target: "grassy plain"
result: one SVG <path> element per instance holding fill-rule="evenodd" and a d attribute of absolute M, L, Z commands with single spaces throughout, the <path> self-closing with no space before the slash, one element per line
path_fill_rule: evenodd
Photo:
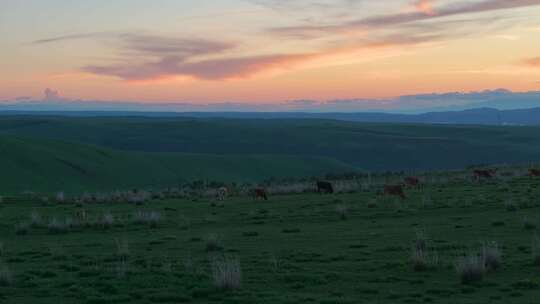
<path fill-rule="evenodd" d="M 232 197 L 221 203 L 209 198 L 185 198 L 157 200 L 138 205 L 124 203 L 79 205 L 67 203 L 44 202 L 26 197 L 5 197 L 0 205 L 0 303 L 37 303 L 368 303 L 537 303 L 540 293 L 540 265 L 534 261 L 539 252 L 532 247 L 540 221 L 540 180 L 521 177 L 508 177 L 489 182 L 475 183 L 457 176 L 432 180 L 422 189 L 408 189 L 406 201 L 377 196 L 377 185 L 353 192 L 324 195 L 312 193 L 272 196 L 269 201 L 254 201 L 247 197 Z M 500 268 L 486 272 L 482 280 L 463 285 L 454 266 L 460 256 L 481 254 L 483 245 L 497 242 L 502 254 Z M 212 261 L 223 257 L 238 261 L 241 268 L 241 288 L 221 291 L 213 282 Z M 412 260 L 417 234 L 422 235 L 429 261 L 425 269 L 415 272 Z M 138 221 L 137 212 L 160 214 L 151 221 Z M 76 217 L 76 211 L 86 209 L 89 217 L 80 223 Z M 61 223 L 71 222 L 70 228 L 54 229 L 53 219 Z"/>

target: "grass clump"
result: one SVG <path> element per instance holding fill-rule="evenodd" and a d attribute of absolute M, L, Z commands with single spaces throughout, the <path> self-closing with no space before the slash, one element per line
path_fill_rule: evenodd
<path fill-rule="evenodd" d="M 533 260 L 533 264 L 536 266 L 540 266 L 540 238 L 537 236 L 536 235 L 533 239 L 532 243 L 532 247 L 531 251 Z"/>
<path fill-rule="evenodd" d="M 426 234 L 423 230 L 418 230 L 414 241 L 411 258 L 412 263 L 414 271 L 418 272 L 425 271 L 432 267 L 438 266 L 438 256 L 436 252 L 430 253 L 427 245 L 428 241 Z"/>
<path fill-rule="evenodd" d="M 30 226 L 29 224 L 25 222 L 22 222 L 15 225 L 15 231 L 16 235 L 24 235 L 28 234 Z"/>
<path fill-rule="evenodd" d="M 350 210 L 349 206 L 342 204 L 340 204 L 336 206 L 336 212 L 341 220 L 345 220 L 348 218 L 350 211 Z"/>
<path fill-rule="evenodd" d="M 459 257 L 455 264 L 455 268 L 458 275 L 462 284 L 468 284 L 480 281 L 483 279 L 486 270 L 485 263 L 482 257 L 475 254 L 470 254 L 466 256 Z"/>
<path fill-rule="evenodd" d="M 242 274 L 240 263 L 237 259 L 223 257 L 213 259 L 211 263 L 212 275 L 215 287 L 221 290 L 233 290 L 241 288 Z"/>
<path fill-rule="evenodd" d="M 523 228 L 526 230 L 533 230 L 537 228 L 536 223 L 527 217 L 524 217 L 522 221 L 523 225 Z"/>
<path fill-rule="evenodd" d="M 109 212 L 105 212 L 101 218 L 99 223 L 100 225 L 103 229 L 107 229 L 112 228 L 115 222 L 115 219 L 113 215 Z"/>
<path fill-rule="evenodd" d="M 485 244 L 482 249 L 482 258 L 484 262 L 486 270 L 497 271 L 502 265 L 502 254 L 499 245 L 495 242 L 490 242 L 492 243 Z"/>
<path fill-rule="evenodd" d="M 116 255 L 119 259 L 123 260 L 127 260 L 130 254 L 129 245 L 129 243 L 127 239 L 117 239 L 115 240 L 116 246 Z"/>
<path fill-rule="evenodd" d="M 13 280 L 12 274 L 8 266 L 6 265 L 0 265 L 0 286 L 8 286 L 12 284 Z"/>
<path fill-rule="evenodd" d="M 143 211 L 137 211 L 134 215 L 133 221 L 135 224 L 139 224 L 148 225 L 152 228 L 156 228 L 161 220 L 161 213 L 154 211 L 147 212 Z"/>
<path fill-rule="evenodd" d="M 68 227 L 65 222 L 63 222 L 59 220 L 56 218 L 52 218 L 48 224 L 47 227 L 49 232 L 53 234 L 58 234 L 65 233 L 68 231 Z"/>
<path fill-rule="evenodd" d="M 508 198 L 505 202 L 505 209 L 510 212 L 514 212 L 518 210 L 518 206 L 517 205 L 513 200 L 509 199 Z"/>
<path fill-rule="evenodd" d="M 223 249 L 223 247 L 221 243 L 221 241 L 218 235 L 214 233 L 212 233 L 207 235 L 205 240 L 206 242 L 206 251 L 210 252 L 213 251 L 218 251 Z"/>
<path fill-rule="evenodd" d="M 42 227 L 43 223 L 42 217 L 41 216 L 38 212 L 34 211 L 33 211 L 30 216 L 30 226 L 33 228 L 38 228 Z"/>

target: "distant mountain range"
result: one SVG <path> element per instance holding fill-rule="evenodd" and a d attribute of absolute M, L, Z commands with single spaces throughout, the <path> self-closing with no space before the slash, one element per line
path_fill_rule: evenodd
<path fill-rule="evenodd" d="M 266 112 L 311 113 L 375 113 L 418 114 L 432 112 L 460 111 L 483 108 L 489 108 L 501 110 L 523 109 L 540 107 L 540 91 L 514 92 L 504 89 L 487 90 L 475 92 L 454 92 L 408 95 L 384 99 L 357 99 L 313 100 L 293 100 L 269 102 L 242 102 L 230 101 L 206 103 L 185 101 L 167 102 L 115 101 L 78 100 L 63 98 L 57 94 L 52 97 L 49 88 L 45 93 L 43 99 L 34 99 L 30 97 L 21 97 L 10 100 L 0 100 L 0 111 L 83 111 L 150 112 L 219 112 L 245 112 L 249 113 Z"/>
<path fill-rule="evenodd" d="M 540 107 L 534 108 L 510 110 L 501 110 L 490 108 L 481 108 L 459 111 L 432 112 L 419 114 L 402 114 L 365 112 L 353 113 L 316 113 L 294 112 L 149 112 L 127 111 L 0 111 L 0 116 L 14 115 L 37 116 L 60 116 L 83 117 L 124 117 L 128 116 L 147 117 L 157 117 L 170 118 L 174 117 L 193 118 L 214 118 L 237 119 L 325 119 L 357 122 L 380 123 L 409 123 L 432 124 L 466 124 L 489 125 L 540 125 Z"/>

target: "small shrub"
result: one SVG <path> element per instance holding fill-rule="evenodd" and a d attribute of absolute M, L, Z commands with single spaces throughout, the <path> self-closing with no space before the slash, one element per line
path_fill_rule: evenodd
<path fill-rule="evenodd" d="M 0 265 L 0 286 L 8 286 L 12 284 L 13 280 L 13 278 L 10 270 L 7 265 Z"/>
<path fill-rule="evenodd" d="M 212 234 L 207 235 L 206 240 L 205 238 L 206 244 L 206 251 L 218 251 L 223 249 L 223 247 L 219 238 L 217 234 L 212 233 Z"/>
<path fill-rule="evenodd" d="M 242 274 L 240 264 L 238 260 L 224 257 L 224 258 L 215 259 L 211 262 L 212 274 L 215 287 L 222 290 L 230 290 L 239 289 L 241 286 Z"/>
<path fill-rule="evenodd" d="M 498 270 L 501 267 L 502 263 L 502 256 L 500 248 L 498 244 L 494 242 L 492 243 L 486 244 L 483 246 L 482 253 L 482 258 L 485 264 L 486 269 L 494 271 Z"/>
<path fill-rule="evenodd" d="M 479 281 L 483 279 L 485 272 L 485 262 L 481 257 L 476 255 L 470 254 L 471 255 L 460 257 L 457 261 L 455 267 L 458 274 L 460 278 L 461 284 L 467 284 Z"/>
<path fill-rule="evenodd" d="M 350 212 L 350 208 L 346 205 L 340 204 L 336 206 L 336 211 L 338 215 L 341 220 L 346 220 Z"/>
<path fill-rule="evenodd" d="M 15 233 L 18 235 L 24 235 L 28 234 L 29 230 L 29 224 L 25 222 L 21 222 L 21 223 L 15 225 Z"/>

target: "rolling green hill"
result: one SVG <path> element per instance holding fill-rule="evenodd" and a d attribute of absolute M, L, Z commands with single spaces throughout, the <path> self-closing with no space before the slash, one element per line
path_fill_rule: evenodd
<path fill-rule="evenodd" d="M 87 118 L 47 117 L 1 117 L 0 122 L 0 134 L 46 138 L 83 143 L 125 151 L 152 152 L 174 152 L 219 155 L 249 156 L 256 154 L 304 157 L 325 157 L 347 164 L 358 169 L 375 170 L 413 170 L 454 169 L 476 164 L 505 163 L 524 163 L 540 161 L 540 127 L 514 127 L 447 125 L 379 124 L 372 124 L 323 120 L 290 120 L 272 119 L 268 120 L 230 119 L 153 118 L 133 117 L 91 117 Z"/>
<path fill-rule="evenodd" d="M 242 156 L 180 153 L 154 153 L 119 151 L 90 145 L 42 139 L 0 136 L 0 193 L 4 194 L 25 191 L 91 191 L 121 189 L 133 187 L 146 187 L 154 185 L 161 187 L 173 185 L 190 180 L 201 179 L 224 181 L 256 181 L 272 177 L 285 177 L 318 175 L 330 172 L 344 172 L 352 168 L 338 161 L 319 157 L 308 157 L 257 155 Z"/>

